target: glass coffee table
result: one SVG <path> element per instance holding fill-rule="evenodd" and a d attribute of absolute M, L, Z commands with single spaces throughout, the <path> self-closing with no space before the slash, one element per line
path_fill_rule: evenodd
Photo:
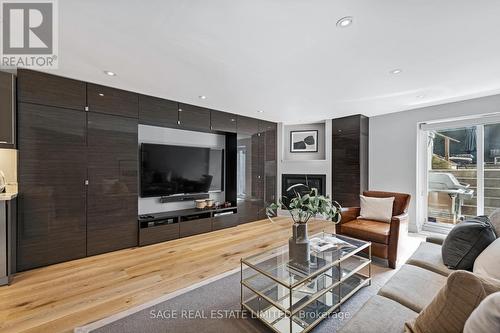
<path fill-rule="evenodd" d="M 340 306 L 361 288 L 371 284 L 371 243 L 341 235 L 321 233 L 309 237 L 316 238 L 332 237 L 344 242 L 342 246 L 337 247 L 321 252 L 311 251 L 311 261 L 308 267 L 294 265 L 289 259 L 288 245 L 245 258 L 241 259 L 241 309 L 249 311 L 252 317 L 260 319 L 264 323 L 274 332 L 285 333 L 308 332 L 322 320 L 335 311 L 340 311 Z M 368 250 L 368 257 L 362 257 L 360 251 Z"/>

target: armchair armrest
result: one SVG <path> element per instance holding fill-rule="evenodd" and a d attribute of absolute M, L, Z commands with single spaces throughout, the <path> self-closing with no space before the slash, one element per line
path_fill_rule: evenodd
<path fill-rule="evenodd" d="M 402 230 L 403 232 L 407 231 L 408 226 L 409 214 L 407 213 L 402 213 L 404 214 L 397 215 L 392 217 L 391 220 L 390 225 L 391 223 L 390 230 L 390 239 L 395 239 L 392 237 L 396 237 Z M 396 241 L 397 243 L 397 238 Z"/>
<path fill-rule="evenodd" d="M 360 207 L 349 207 L 347 208 L 342 208 L 341 211 L 341 219 L 340 224 L 342 224 L 356 219 L 360 214 Z"/>
<path fill-rule="evenodd" d="M 404 213 L 399 215 L 391 217 L 389 236 L 389 251 L 388 255 L 389 267 L 395 268 L 397 263 L 397 258 L 399 249 L 403 243 L 404 245 L 408 231 L 409 213 Z"/>
<path fill-rule="evenodd" d="M 393 223 L 397 223 L 399 224 L 408 222 L 409 216 L 409 214 L 407 213 L 402 213 L 404 214 L 397 215 L 392 217 L 391 220 L 391 228 Z"/>

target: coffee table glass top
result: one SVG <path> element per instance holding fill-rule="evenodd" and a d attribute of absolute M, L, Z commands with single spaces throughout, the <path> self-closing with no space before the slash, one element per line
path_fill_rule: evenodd
<path fill-rule="evenodd" d="M 293 287 L 301 284 L 322 273 L 342 261 L 370 246 L 370 242 L 360 240 L 341 235 L 337 235 L 328 233 L 320 233 L 308 237 L 311 239 L 316 238 L 333 237 L 345 242 L 342 246 L 321 252 L 311 251 L 311 263 L 307 269 L 301 269 L 290 264 L 288 245 L 279 248 L 273 249 L 242 259 L 242 263 L 269 277 L 273 280 L 285 286 Z"/>

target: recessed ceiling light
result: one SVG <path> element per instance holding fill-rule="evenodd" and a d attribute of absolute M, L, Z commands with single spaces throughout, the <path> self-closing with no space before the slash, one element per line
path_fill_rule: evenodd
<path fill-rule="evenodd" d="M 115 74 L 114 72 L 105 70 L 104 73 L 109 76 L 116 76 L 116 72 Z"/>
<path fill-rule="evenodd" d="M 199 98 L 201 99 L 205 99 L 208 98 L 204 95 L 200 95 Z"/>
<path fill-rule="evenodd" d="M 423 95 L 419 95 L 415 96 L 419 99 L 422 99 L 426 97 L 426 95 L 425 95 L 421 94 Z"/>
<path fill-rule="evenodd" d="M 337 21 L 337 27 L 344 28 L 350 26 L 353 22 L 353 17 L 349 16 L 345 17 L 344 17 Z"/>
<path fill-rule="evenodd" d="M 390 71 L 390 74 L 399 74 L 403 71 L 400 69 L 394 69 Z"/>
<path fill-rule="evenodd" d="M 256 111 L 259 113 L 263 113 L 265 111 L 260 110 Z"/>

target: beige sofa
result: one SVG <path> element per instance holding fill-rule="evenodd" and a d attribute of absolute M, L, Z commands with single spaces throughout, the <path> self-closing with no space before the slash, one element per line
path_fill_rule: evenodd
<path fill-rule="evenodd" d="M 389 281 L 380 289 L 378 293 L 365 303 L 361 309 L 338 331 L 342 333 L 378 332 L 391 333 L 399 333 L 404 332 L 404 323 L 418 316 L 420 311 L 430 303 L 439 291 L 446 283 L 447 277 L 452 271 L 443 264 L 441 253 L 441 246 L 443 239 L 437 238 L 428 238 L 426 242 L 422 243 L 411 257 Z"/>

